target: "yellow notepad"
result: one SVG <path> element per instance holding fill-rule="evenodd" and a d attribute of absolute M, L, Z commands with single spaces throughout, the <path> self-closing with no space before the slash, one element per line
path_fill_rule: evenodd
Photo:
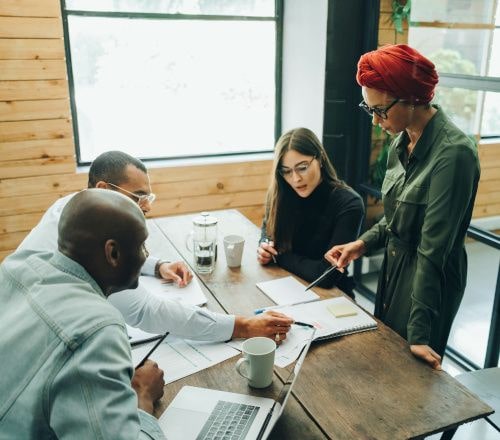
<path fill-rule="evenodd" d="M 357 309 L 352 303 L 345 301 L 347 302 L 338 303 L 334 303 L 328 306 L 327 310 L 331 313 L 337 318 L 351 316 L 358 314 Z"/>

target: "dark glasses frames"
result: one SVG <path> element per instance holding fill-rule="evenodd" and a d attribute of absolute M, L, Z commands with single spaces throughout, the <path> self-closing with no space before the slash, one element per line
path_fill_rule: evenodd
<path fill-rule="evenodd" d="M 391 108 L 401 100 L 397 98 L 391 103 L 385 107 L 376 106 L 374 107 L 369 107 L 363 99 L 359 105 L 359 107 L 365 111 L 368 114 L 373 117 L 374 112 L 379 118 L 386 120 L 388 117 L 387 113 L 389 110 Z"/>

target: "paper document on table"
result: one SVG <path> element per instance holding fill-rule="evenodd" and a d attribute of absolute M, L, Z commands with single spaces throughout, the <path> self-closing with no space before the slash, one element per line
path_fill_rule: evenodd
<path fill-rule="evenodd" d="M 164 283 L 161 279 L 150 276 L 140 276 L 139 283 L 147 290 L 152 293 L 188 305 L 195 305 L 199 306 L 204 304 L 208 301 L 203 292 L 196 276 L 194 276 L 190 283 L 184 287 L 179 287 L 174 283 Z"/>
<path fill-rule="evenodd" d="M 319 299 L 319 296 L 312 291 L 305 291 L 305 286 L 292 276 L 289 276 L 268 281 L 256 283 L 256 286 L 265 294 L 278 305 L 283 305 L 300 303 L 308 301 L 313 301 Z"/>
<path fill-rule="evenodd" d="M 164 370 L 164 377 L 165 383 L 170 383 L 181 378 L 188 376 L 240 354 L 240 352 L 223 342 L 209 342 L 185 340 L 169 335 L 148 358 L 158 363 L 159 367 Z M 134 366 L 138 365 L 155 343 L 150 343 L 132 350 L 132 358 Z"/>

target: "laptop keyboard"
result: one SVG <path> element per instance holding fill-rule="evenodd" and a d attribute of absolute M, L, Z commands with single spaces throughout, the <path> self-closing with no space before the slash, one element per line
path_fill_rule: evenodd
<path fill-rule="evenodd" d="M 255 406 L 219 400 L 202 429 L 196 440 L 235 440 L 244 439 L 249 430 L 252 423 L 258 411 L 259 407 Z"/>

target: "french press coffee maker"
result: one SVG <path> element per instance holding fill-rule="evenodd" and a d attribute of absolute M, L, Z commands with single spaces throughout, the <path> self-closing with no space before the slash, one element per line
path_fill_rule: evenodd
<path fill-rule="evenodd" d="M 217 256 L 217 219 L 208 212 L 202 212 L 201 214 L 193 219 L 193 228 L 189 238 L 192 243 L 192 250 L 194 261 L 194 266 L 196 271 L 201 274 L 211 273 L 214 269 Z M 191 250 L 189 244 L 188 245 L 188 249 Z"/>

